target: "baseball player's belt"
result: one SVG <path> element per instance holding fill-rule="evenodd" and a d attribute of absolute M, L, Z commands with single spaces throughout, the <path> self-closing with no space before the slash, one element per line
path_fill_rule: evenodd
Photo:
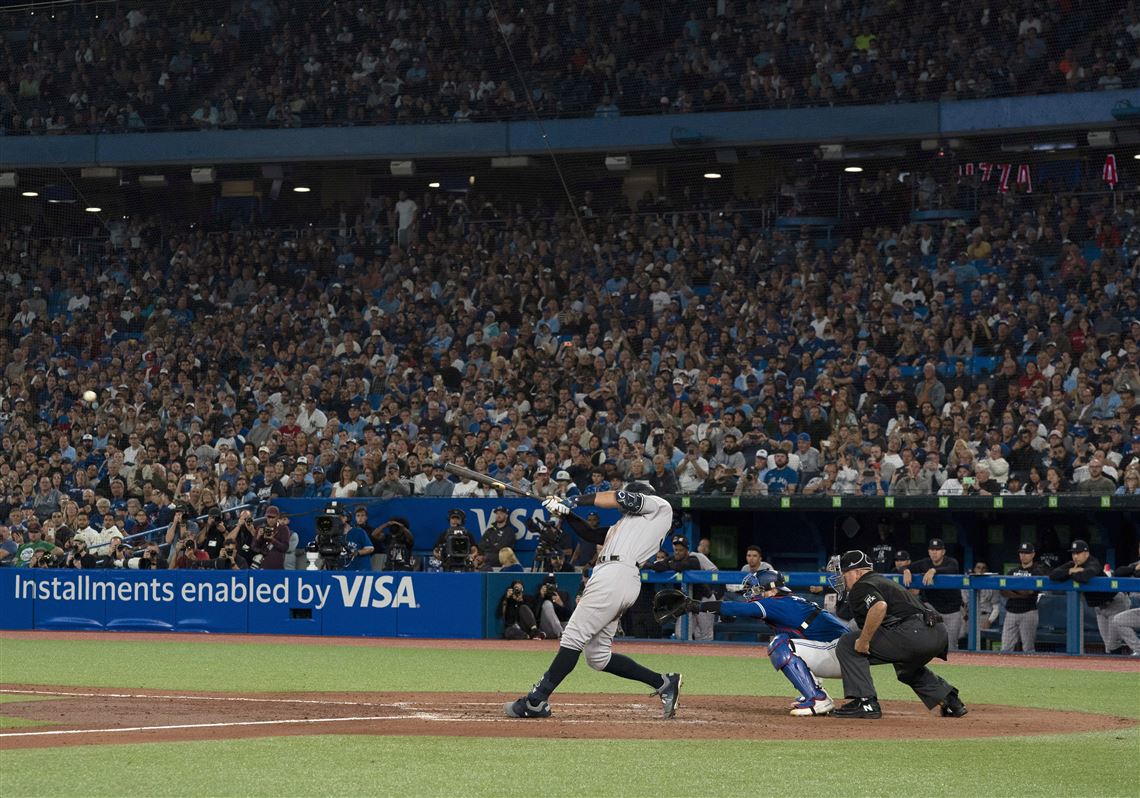
<path fill-rule="evenodd" d="M 599 558 L 599 562 L 606 562 L 621 561 L 621 557 L 618 555 L 608 555 Z"/>

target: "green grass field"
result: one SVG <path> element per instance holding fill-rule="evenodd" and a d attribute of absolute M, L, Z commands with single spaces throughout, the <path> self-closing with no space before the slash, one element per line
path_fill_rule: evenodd
<path fill-rule="evenodd" d="M 449 795 L 622 795 L 710 795 L 770 786 L 778 792 L 836 790 L 845 795 L 1135 795 L 1140 736 L 1135 727 L 1123 732 L 936 741 L 868 741 L 831 738 L 826 719 L 809 719 L 819 730 L 818 741 L 711 741 L 562 740 L 542 738 L 542 722 L 519 723 L 519 738 L 397 737 L 319 735 L 165 744 L 106 745 L 0 753 L 0 795 Z M 544 670 L 551 656 L 548 650 L 466 651 L 458 640 L 453 650 L 173 641 L 160 643 L 117 639 L 69 641 L 23 639 L 0 641 L 0 680 L 4 683 L 229 691 L 523 691 Z M 1140 718 L 1140 673 L 1109 673 L 1041 668 L 1016 668 L 987 665 L 937 666 L 937 670 L 958 686 L 967 702 L 1084 710 Z M 638 657 L 649 667 L 685 672 L 687 694 L 788 696 L 790 687 L 763 659 L 695 656 L 678 647 L 676 653 Z M 563 685 L 565 692 L 642 693 L 641 687 L 581 667 Z M 913 699 L 887 669 L 875 669 L 882 699 Z"/>

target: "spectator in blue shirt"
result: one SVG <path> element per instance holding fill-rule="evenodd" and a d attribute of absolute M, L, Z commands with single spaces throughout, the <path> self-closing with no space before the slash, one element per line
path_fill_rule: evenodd
<path fill-rule="evenodd" d="M 611 486 L 610 482 L 606 480 L 603 470 L 599 468 L 596 468 L 591 471 L 591 484 L 587 485 L 584 491 L 585 495 L 596 494 L 606 492 L 611 490 Z"/>
<path fill-rule="evenodd" d="M 776 464 L 764 474 L 764 482 L 768 485 L 769 495 L 773 496 L 795 494 L 798 484 L 798 477 L 795 471 L 788 466 L 788 455 L 782 451 L 777 451 L 774 456 Z"/>
<path fill-rule="evenodd" d="M 346 517 L 346 525 L 349 527 L 346 534 L 346 542 L 351 546 L 355 546 L 355 556 L 347 566 L 345 570 L 363 571 L 372 569 L 371 557 L 375 550 L 374 545 L 368 533 L 368 523 L 367 508 L 362 505 L 356 507 L 352 517 Z"/>

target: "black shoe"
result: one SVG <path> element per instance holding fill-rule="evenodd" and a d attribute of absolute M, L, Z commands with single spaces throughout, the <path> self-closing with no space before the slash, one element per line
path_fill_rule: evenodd
<path fill-rule="evenodd" d="M 679 702 L 679 694 L 682 683 L 682 676 L 678 673 L 669 673 L 665 675 L 665 684 L 654 693 L 659 696 L 662 702 L 663 708 L 663 719 L 667 720 L 674 718 Z"/>
<path fill-rule="evenodd" d="M 882 717 L 881 707 L 875 698 L 856 698 L 843 705 L 832 710 L 832 717 L 859 719 L 877 719 Z"/>
<path fill-rule="evenodd" d="M 961 701 L 957 690 L 955 688 L 943 701 L 941 707 L 941 715 L 944 717 L 962 717 L 966 715 L 968 711 L 964 704 Z"/>

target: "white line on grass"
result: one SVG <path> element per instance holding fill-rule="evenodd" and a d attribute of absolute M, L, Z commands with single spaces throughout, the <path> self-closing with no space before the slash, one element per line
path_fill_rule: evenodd
<path fill-rule="evenodd" d="M 227 696 L 124 694 L 71 691 L 48 691 L 0 689 L 0 694 L 43 696 L 124 699 L 167 699 L 233 702 L 363 706 L 383 706 L 408 711 L 403 715 L 350 718 L 254 721 L 103 729 L 0 733 L 0 738 L 10 737 L 172 729 L 199 728 L 348 721 L 355 720 L 419 720 L 435 722 L 494 723 L 509 722 L 513 719 L 502 717 L 467 717 L 421 709 L 422 705 L 412 702 L 392 702 L 387 704 L 366 702 Z M 576 702 L 558 704 L 567 708 L 605 709 L 605 717 L 594 718 L 559 718 L 562 723 L 586 724 L 609 723 L 641 723 L 644 719 L 639 717 L 631 719 L 620 717 L 647 708 L 646 704 L 636 703 L 618 707 Z M 455 705 L 474 707 L 502 707 L 501 702 L 483 702 L 467 701 Z M 696 719 L 674 719 L 674 723 L 704 725 L 711 721 Z"/>
<path fill-rule="evenodd" d="M 0 733 L 0 738 L 59 735 L 124 733 L 129 732 L 206 728 L 217 728 L 295 724 L 306 724 L 348 722 L 406 720 L 406 715 L 388 715 L 386 716 L 367 716 L 314 719 L 289 719 L 254 721 L 221 722 L 192 724 L 160 725 L 132 727 L 118 727 L 89 729 Z"/>
<path fill-rule="evenodd" d="M 0 689 L 0 693 L 24 695 L 96 698 L 159 699 L 261 703 L 278 703 L 359 706 L 393 706 L 393 704 L 384 704 L 372 702 L 342 701 L 311 699 L 259 698 L 235 696 L 166 695 L 144 694 L 124 694 L 69 691 L 51 691 Z"/>

